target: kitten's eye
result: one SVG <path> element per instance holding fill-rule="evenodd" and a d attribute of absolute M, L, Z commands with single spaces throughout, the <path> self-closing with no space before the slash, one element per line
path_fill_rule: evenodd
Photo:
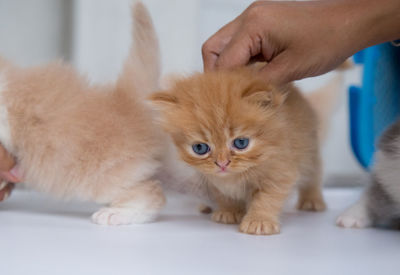
<path fill-rule="evenodd" d="M 233 142 L 234 147 L 240 150 L 242 150 L 246 148 L 249 144 L 249 139 L 247 138 L 236 138 Z"/>
<path fill-rule="evenodd" d="M 198 143 L 200 144 L 196 144 L 192 145 L 192 148 L 195 153 L 199 155 L 203 155 L 209 152 L 210 151 L 210 147 L 207 144 L 203 143 Z"/>

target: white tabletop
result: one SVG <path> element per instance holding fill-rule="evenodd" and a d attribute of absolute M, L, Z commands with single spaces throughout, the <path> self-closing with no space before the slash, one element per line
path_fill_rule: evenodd
<path fill-rule="evenodd" d="M 190 198 L 175 195 L 170 197 L 168 205 L 157 222 L 149 224 L 114 227 L 103 227 L 90 223 L 89 216 L 97 207 L 91 204 L 71 202 L 67 203 L 54 200 L 43 195 L 22 190 L 15 191 L 9 200 L 0 204 L 0 275 L 27 274 L 55 274 L 59 275 L 96 274 L 141 274 L 228 274 L 342 274 L 398 274 L 400 267 L 400 232 L 395 231 L 372 229 L 359 230 L 338 228 L 334 224 L 335 217 L 360 194 L 360 189 L 326 189 L 325 194 L 330 209 L 324 213 L 312 213 L 298 212 L 291 207 L 283 213 L 281 234 L 272 236 L 252 236 L 238 233 L 237 226 L 216 224 L 210 221 L 209 216 L 197 213 L 196 203 Z"/>

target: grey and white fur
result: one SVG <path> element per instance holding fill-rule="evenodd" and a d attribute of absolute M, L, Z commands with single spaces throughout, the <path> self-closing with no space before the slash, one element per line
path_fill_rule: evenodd
<path fill-rule="evenodd" d="M 339 226 L 345 227 L 362 228 L 370 226 L 399 226 L 400 218 L 400 120 L 398 120 L 383 133 L 378 144 L 378 150 L 375 155 L 375 164 L 371 174 L 371 183 L 357 202 L 338 217 L 337 222 Z"/>

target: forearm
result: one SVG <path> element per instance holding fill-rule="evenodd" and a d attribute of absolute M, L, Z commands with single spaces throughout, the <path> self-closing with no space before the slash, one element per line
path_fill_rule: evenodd
<path fill-rule="evenodd" d="M 336 3 L 337 7 L 335 7 L 338 21 L 337 21 L 341 28 L 348 29 L 343 34 L 350 36 L 343 38 L 348 41 L 352 41 L 352 45 L 348 45 L 354 52 L 370 46 L 389 41 L 395 40 L 400 38 L 400 0 L 337 0 Z"/>

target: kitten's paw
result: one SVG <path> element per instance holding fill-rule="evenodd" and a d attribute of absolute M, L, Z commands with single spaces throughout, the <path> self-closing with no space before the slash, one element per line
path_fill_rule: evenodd
<path fill-rule="evenodd" d="M 243 213 L 239 212 L 224 211 L 218 210 L 219 211 L 215 211 L 212 215 L 211 218 L 214 222 L 228 224 L 239 224 L 243 217 Z"/>
<path fill-rule="evenodd" d="M 239 227 L 239 231 L 243 233 L 257 235 L 269 235 L 276 234 L 280 233 L 280 225 L 278 222 L 270 220 L 258 220 L 250 218 L 245 217 L 242 222 L 241 222 Z"/>
<path fill-rule="evenodd" d="M 97 224 L 102 225 L 124 225 L 132 223 L 132 214 L 130 210 L 119 208 L 103 208 L 93 214 L 92 217 L 92 221 Z"/>
<path fill-rule="evenodd" d="M 351 216 L 345 215 L 345 213 L 343 214 L 337 218 L 336 223 L 338 226 L 346 228 L 364 228 L 370 226 L 370 222 L 368 219 L 361 217 Z"/>
<path fill-rule="evenodd" d="M 338 226 L 346 228 L 363 228 L 368 227 L 372 225 L 372 221 L 366 209 L 360 204 L 356 204 L 353 206 L 345 211 L 337 218 L 336 223 Z"/>
<path fill-rule="evenodd" d="M 149 222 L 154 220 L 157 214 L 158 213 L 154 211 L 150 212 L 141 211 L 140 213 L 131 209 L 127 208 L 115 208 L 109 207 L 111 208 L 103 208 L 98 211 L 92 215 L 92 221 L 97 224 L 102 225 L 127 225 L 133 223 L 144 223 Z"/>
<path fill-rule="evenodd" d="M 322 197 L 316 197 L 312 198 L 299 198 L 299 200 L 297 204 L 297 209 L 305 211 L 316 211 L 318 212 L 323 211 L 326 209 L 326 205 Z"/>

